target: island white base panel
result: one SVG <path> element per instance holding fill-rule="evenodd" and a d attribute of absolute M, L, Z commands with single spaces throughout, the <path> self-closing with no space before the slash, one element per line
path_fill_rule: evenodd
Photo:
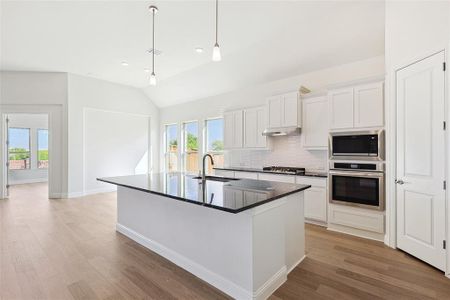
<path fill-rule="evenodd" d="M 236 214 L 222 211 L 128 188 L 118 187 L 118 216 L 117 231 L 167 259 L 236 299 L 266 299 L 280 286 L 286 281 L 288 273 L 305 257 L 304 242 L 303 191 Z"/>

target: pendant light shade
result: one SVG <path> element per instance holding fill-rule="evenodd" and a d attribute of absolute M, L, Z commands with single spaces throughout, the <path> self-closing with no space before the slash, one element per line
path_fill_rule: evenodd
<path fill-rule="evenodd" d="M 156 77 L 155 73 L 152 73 L 150 77 L 149 83 L 151 84 L 149 85 L 155 86 L 156 84 Z"/>
<path fill-rule="evenodd" d="M 215 61 L 220 61 L 221 59 L 220 47 L 219 47 L 218 43 L 216 43 L 213 49 L 213 53 L 212 60 Z"/>
<path fill-rule="evenodd" d="M 216 21 L 215 32 L 216 36 L 215 43 L 213 50 L 212 60 L 215 61 L 219 61 L 221 60 L 221 56 L 220 49 L 218 42 L 218 0 L 216 0 Z"/>
<path fill-rule="evenodd" d="M 152 52 L 152 71 L 149 82 L 151 84 L 149 85 L 155 86 L 156 84 L 155 65 L 155 20 L 155 15 L 158 10 L 159 9 L 155 6 L 150 6 L 149 9 L 151 11 L 152 15 Z"/>

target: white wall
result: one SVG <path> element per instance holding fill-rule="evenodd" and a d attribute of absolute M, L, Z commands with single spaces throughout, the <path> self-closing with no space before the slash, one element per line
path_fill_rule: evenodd
<path fill-rule="evenodd" d="M 92 109 L 84 109 L 84 187 L 85 193 L 93 193 L 111 190 L 115 190 L 116 186 L 97 181 L 95 178 L 111 176 L 118 176 L 134 174 L 143 174 L 148 173 L 149 124 L 150 120 L 148 116 L 118 112 L 114 112 Z"/>
<path fill-rule="evenodd" d="M 325 69 L 250 87 L 244 89 L 183 104 L 168 107 L 160 109 L 161 133 L 164 133 L 164 124 L 177 123 L 190 120 L 201 120 L 214 117 L 221 116 L 225 110 L 261 105 L 265 105 L 265 99 L 269 96 L 291 91 L 296 91 L 302 85 L 308 87 L 314 92 L 323 90 L 329 86 L 371 77 L 384 76 L 384 57 L 383 56 Z M 226 164 L 246 164 L 257 167 L 265 164 L 272 164 L 285 163 L 289 165 L 306 166 L 311 169 L 321 169 L 326 168 L 326 151 L 306 151 L 301 146 L 301 136 L 296 137 L 282 137 L 276 141 L 272 151 L 231 151 L 226 154 Z M 161 151 L 161 162 L 165 158 Z"/>
<path fill-rule="evenodd" d="M 104 186 L 96 182 L 95 178 L 103 176 L 127 175 L 131 173 L 131 162 L 140 160 L 141 143 L 137 141 L 138 152 L 133 152 L 130 139 L 125 136 L 125 132 L 119 130 L 119 128 L 127 128 L 136 130 L 136 124 L 131 126 L 128 122 L 134 122 L 142 125 L 142 118 L 150 118 L 150 138 L 152 147 L 159 150 L 159 110 L 139 89 L 82 76 L 69 74 L 69 88 L 68 119 L 69 139 L 68 143 L 69 155 L 69 179 L 69 196 L 77 196 L 103 190 Z M 85 155 L 88 151 L 93 151 L 97 149 L 104 151 L 110 149 L 108 156 L 112 153 L 123 157 L 128 150 L 133 157 L 126 166 L 120 166 L 110 169 L 93 162 L 94 157 Z M 150 168 L 159 169 L 158 156 L 150 154 Z M 95 134 L 109 134 L 102 138 L 94 139 Z M 116 160 L 112 158 L 109 162 L 105 161 L 101 163 L 117 164 Z M 142 137 L 143 132 L 141 127 L 139 133 Z M 116 149 L 112 149 L 114 141 Z M 93 114 L 92 109 L 98 112 Z M 95 114 L 99 117 L 97 120 Z M 148 125 L 146 129 L 148 134 Z"/>
<path fill-rule="evenodd" d="M 405 66 L 445 48 L 449 48 L 450 38 L 450 1 L 386 1 L 386 7 L 385 46 L 386 68 L 386 149 L 386 163 L 387 167 L 386 176 L 386 213 L 387 217 L 386 228 L 387 233 L 385 242 L 394 248 L 396 244 L 396 217 L 395 186 L 394 182 L 396 173 L 396 104 L 395 71 Z M 448 258 L 450 262 L 450 251 Z M 448 232 L 450 233 L 450 226 Z"/>
<path fill-rule="evenodd" d="M 66 111 L 67 107 L 67 74 L 63 73 L 41 72 L 10 72 L 2 71 L 0 74 L 0 114 L 9 113 L 44 113 L 49 115 L 49 145 L 53 151 L 51 154 L 51 163 L 49 167 L 49 196 L 53 198 L 64 196 L 67 192 L 67 116 Z M 4 182 L 6 178 L 3 167 L 0 173 L 0 182 Z M 6 160 L 4 147 L 0 147 L 0 157 Z M 4 196 L 3 185 L 0 185 L 0 197 Z M 4 132 L 4 124 L 0 121 L 0 132 Z M 4 140 L 1 145 L 5 145 Z"/>
<path fill-rule="evenodd" d="M 38 129 L 48 129 L 48 116 L 45 114 L 12 114 L 8 116 L 10 128 L 26 128 L 30 129 L 30 146 L 31 152 L 30 169 L 22 170 L 9 170 L 9 183 L 12 185 L 17 184 L 37 182 L 46 182 L 48 179 L 48 172 L 47 168 L 43 169 L 38 169 Z"/>

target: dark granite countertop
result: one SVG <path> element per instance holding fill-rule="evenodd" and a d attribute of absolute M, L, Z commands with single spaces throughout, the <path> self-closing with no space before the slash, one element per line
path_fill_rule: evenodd
<path fill-rule="evenodd" d="M 201 179 L 196 179 L 195 175 L 189 175 L 182 173 L 156 173 L 152 174 L 135 175 L 115 177 L 99 178 L 96 180 L 146 192 L 161 195 L 173 199 L 187 202 L 233 213 L 237 213 L 307 189 L 310 185 L 295 184 L 247 179 L 236 179 L 220 177 L 214 177 L 222 181 L 212 180 L 206 180 L 205 189 Z"/>
<path fill-rule="evenodd" d="M 248 172 L 265 173 L 294 176 L 301 176 L 314 177 L 327 178 L 328 174 L 325 172 L 312 172 L 306 171 L 305 174 L 290 174 L 271 171 L 266 171 L 262 169 L 258 168 L 237 167 L 214 167 L 214 169 L 220 170 L 235 171 Z"/>

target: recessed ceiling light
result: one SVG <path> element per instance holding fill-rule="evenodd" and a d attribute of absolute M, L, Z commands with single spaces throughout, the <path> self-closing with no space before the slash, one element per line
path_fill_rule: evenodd
<path fill-rule="evenodd" d="M 195 51 L 198 53 L 203 53 L 204 49 L 200 47 L 197 47 L 196 49 L 195 47 Z"/>
<path fill-rule="evenodd" d="M 129 63 L 125 61 L 122 61 L 121 64 L 123 66 L 129 66 Z"/>
<path fill-rule="evenodd" d="M 150 69 L 149 68 L 145 68 L 144 71 L 144 72 L 149 73 L 150 71 Z"/>

